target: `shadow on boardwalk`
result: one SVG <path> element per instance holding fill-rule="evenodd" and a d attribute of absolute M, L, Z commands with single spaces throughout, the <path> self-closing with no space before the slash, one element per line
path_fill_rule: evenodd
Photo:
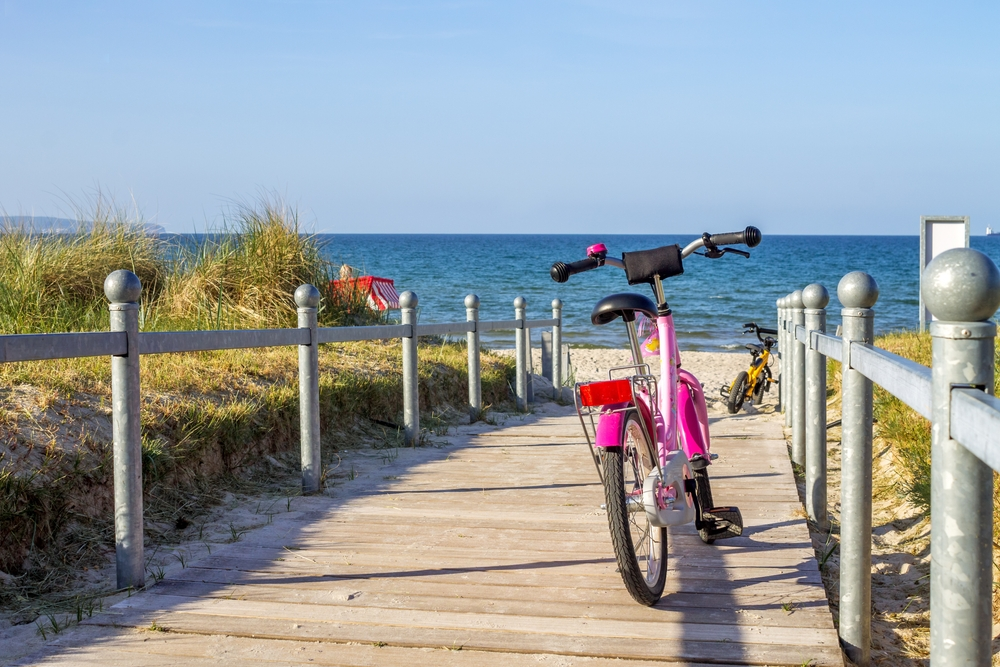
<path fill-rule="evenodd" d="M 297 499 L 301 509 L 178 572 L 59 638 L 23 665 L 321 664 L 502 665 L 541 664 L 624 665 L 669 661 L 759 664 L 843 664 L 803 519 L 797 518 L 798 504 L 779 426 L 764 416 L 726 419 L 712 425 L 715 432 L 747 437 L 717 438 L 714 490 L 716 503 L 740 505 L 747 524 L 746 536 L 709 546 L 701 543 L 691 525 L 671 531 L 667 592 L 655 608 L 640 607 L 627 596 L 617 573 L 601 505 L 603 496 L 571 411 L 548 403 L 537 415 L 495 431 L 464 437 L 445 447 L 403 451 L 392 464 L 373 470 L 333 496 Z"/>

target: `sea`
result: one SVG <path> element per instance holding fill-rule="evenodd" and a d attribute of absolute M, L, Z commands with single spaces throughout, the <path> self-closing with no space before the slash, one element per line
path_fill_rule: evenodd
<path fill-rule="evenodd" d="M 513 319 L 515 296 L 525 297 L 529 319 L 551 318 L 553 298 L 563 301 L 564 339 L 569 344 L 619 348 L 627 346 L 627 334 L 620 320 L 598 327 L 589 321 L 594 303 L 610 293 L 634 291 L 653 296 L 647 285 L 628 286 L 623 270 L 608 266 L 571 277 L 567 283 L 558 284 L 548 276 L 552 262 L 584 259 L 588 245 L 603 242 L 611 255 L 677 243 L 685 245 L 698 235 L 423 235 L 337 234 L 318 236 L 326 258 L 337 264 L 347 263 L 369 274 L 393 279 L 398 291 L 410 290 L 418 294 L 420 323 L 436 323 L 465 320 L 464 298 L 471 293 L 481 298 L 480 319 Z M 754 321 L 763 326 L 776 326 L 776 300 L 815 281 L 829 289 L 828 323 L 832 329 L 840 322 L 840 306 L 835 292 L 839 281 L 849 271 L 866 271 L 876 279 L 880 290 L 874 321 L 877 333 L 917 328 L 919 319 L 919 236 L 809 236 L 767 235 L 766 230 L 760 246 L 749 250 L 749 259 L 730 253 L 716 260 L 694 255 L 684 261 L 684 273 L 664 282 L 666 298 L 672 308 L 681 350 L 718 351 L 739 350 L 748 339 L 741 335 L 743 323 Z M 972 237 L 970 244 L 1000 264 L 1000 237 Z M 513 347 L 513 332 L 484 333 L 484 342 L 494 347 Z"/>
<path fill-rule="evenodd" d="M 600 298 L 616 292 L 639 292 L 653 297 L 648 285 L 628 286 L 624 271 L 608 266 L 571 277 L 567 283 L 557 284 L 548 275 L 553 262 L 583 259 L 590 244 L 605 243 L 611 256 L 677 243 L 685 245 L 698 235 L 606 235 L 540 234 L 536 235 L 448 234 L 319 234 L 327 260 L 360 268 L 367 274 L 392 278 L 398 291 L 413 290 L 419 299 L 419 322 L 451 322 L 465 319 L 464 296 L 475 293 L 480 299 L 480 319 L 513 319 L 515 296 L 526 298 L 529 319 L 551 318 L 553 298 L 563 301 L 563 338 L 572 345 L 624 348 L 629 342 L 620 320 L 598 327 L 590 322 L 591 309 Z M 874 307 L 877 333 L 917 328 L 919 320 L 920 237 L 916 236 L 778 236 L 765 234 L 760 246 L 750 249 L 750 259 L 731 254 L 715 259 L 692 255 L 684 261 L 684 274 L 665 281 L 664 290 L 673 313 L 681 350 L 720 351 L 741 349 L 747 338 L 740 334 L 745 321 L 775 327 L 777 299 L 811 283 L 819 283 L 831 291 L 827 317 L 831 330 L 841 322 L 836 284 L 850 271 L 867 271 L 879 284 L 879 298 Z M 970 245 L 1000 263 L 1000 237 L 972 236 Z M 513 333 L 484 333 L 484 342 L 495 347 L 513 347 Z"/>

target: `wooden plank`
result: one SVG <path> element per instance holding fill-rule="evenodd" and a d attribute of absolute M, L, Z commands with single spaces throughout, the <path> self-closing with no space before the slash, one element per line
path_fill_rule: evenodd
<path fill-rule="evenodd" d="M 276 562 L 303 560 L 320 566 L 345 564 L 344 557 L 383 556 L 379 562 L 385 567 L 395 562 L 421 563 L 446 563 L 452 567 L 468 567 L 476 569 L 508 569 L 512 566 L 537 562 L 537 554 L 551 554 L 569 566 L 576 563 L 592 564 L 595 560 L 611 562 L 613 556 L 609 549 L 586 550 L 535 551 L 492 543 L 496 546 L 503 546 L 502 551 L 485 557 L 470 551 L 468 540 L 458 538 L 453 544 L 407 545 L 389 555 L 387 560 L 380 545 L 345 544 L 337 547 L 331 545 L 301 547 L 291 550 L 286 548 L 263 545 L 250 545 L 241 549 L 240 558 Z M 765 566 L 761 563 L 735 568 L 714 567 L 702 559 L 701 566 L 694 576 L 736 580 L 736 572 L 743 571 L 747 576 L 760 577 L 783 578 L 790 575 L 800 575 L 818 583 L 817 569 L 808 565 L 786 566 Z M 667 572 L 685 577 L 685 568 L 672 568 Z M 218 558 L 227 557 L 221 553 Z M 374 559 L 366 558 L 365 563 Z"/>
<path fill-rule="evenodd" d="M 214 557 L 199 563 L 202 567 L 208 567 L 266 574 L 276 579 L 309 577 L 333 580 L 348 580 L 378 577 L 407 578 L 431 577 L 442 580 L 459 579 L 499 585 L 532 585 L 551 588 L 555 579 L 572 581 L 575 587 L 600 588 L 619 583 L 614 561 L 610 559 L 597 559 L 593 562 L 544 562 L 524 563 L 513 566 L 472 565 L 464 567 L 422 565 L 406 559 L 402 560 L 403 568 L 384 564 L 366 564 L 348 560 L 338 564 L 313 563 L 303 559 L 275 561 L 238 558 Z M 688 591 L 717 592 L 738 589 L 799 594 L 805 589 L 823 592 L 817 577 L 797 575 L 787 580 L 754 576 L 752 572 L 744 579 L 728 580 L 703 576 L 701 571 L 692 573 L 676 568 L 668 571 L 668 581 L 678 581 Z M 742 572 L 736 568 L 722 572 Z"/>
<path fill-rule="evenodd" d="M 354 623 L 346 621 L 328 622 L 305 619 L 278 619 L 244 616 L 199 614 L 160 610 L 148 611 L 135 610 L 118 618 L 120 624 L 148 628 L 153 622 L 169 631 L 195 634 L 251 636 L 260 639 L 384 643 L 391 646 L 414 647 L 444 647 L 462 650 L 498 651 L 643 660 L 696 660 L 710 662 L 734 662 L 751 665 L 843 665 L 840 648 L 833 646 L 735 642 L 716 639 L 701 641 L 682 636 L 675 641 L 628 636 L 624 637 L 583 634 L 547 634 L 536 632 L 512 632 L 506 629 L 461 627 L 451 628 Z M 596 629 L 604 624 L 603 620 L 590 621 L 589 628 Z M 108 614 L 100 616 L 100 622 L 110 623 L 114 616 Z M 813 638 L 820 634 L 816 629 L 804 631 Z M 704 632 L 710 635 L 714 628 L 708 627 Z M 658 624 L 662 628 L 672 627 L 667 624 Z M 97 615 L 87 623 L 97 622 Z"/>
<path fill-rule="evenodd" d="M 374 645 L 370 643 L 338 644 L 281 640 L 262 641 L 258 639 L 230 636 L 213 636 L 209 642 L 201 635 L 144 631 L 122 630 L 110 638 L 104 627 L 84 627 L 63 638 L 62 642 L 81 647 L 66 654 L 45 659 L 45 664 L 55 667 L 95 666 L 100 667 L 156 667 L 234 665 L 320 665 L 324 667 L 370 667 L 374 665 L 406 665 L 410 667 L 459 667 L 471 664 L 481 667 L 538 667 L 540 656 L 503 652 L 455 651 L 444 647 L 426 648 L 406 648 Z M 560 656 L 559 665 L 567 667 L 662 667 L 663 662 Z M 678 667 L 703 667 L 704 663 L 673 663 Z M 99 647 L 89 647 L 99 641 Z"/>
<path fill-rule="evenodd" d="M 657 620 L 628 620 L 511 615 L 484 611 L 474 614 L 442 611 L 389 608 L 374 609 L 358 605 L 322 605 L 225 598 L 205 599 L 166 595 L 153 596 L 134 596 L 116 605 L 114 610 L 127 619 L 134 613 L 145 615 L 167 609 L 173 614 L 203 617 L 245 617 L 292 622 L 313 621 L 322 623 L 404 627 L 414 629 L 488 630 L 526 635 L 564 636 L 598 638 L 626 638 L 673 641 L 723 642 L 761 644 L 777 643 L 799 646 L 829 646 L 831 638 L 816 634 L 813 628 L 723 625 L 712 625 L 686 622 L 662 623 Z M 114 614 L 109 614 L 105 620 L 114 621 Z"/>
<path fill-rule="evenodd" d="M 653 608 L 637 605 L 626 594 L 606 596 L 598 602 L 593 595 L 582 595 L 571 589 L 560 590 L 559 595 L 540 600 L 536 594 L 514 587 L 495 587 L 445 586 L 431 582 L 412 582 L 407 587 L 383 580 L 370 580 L 331 590 L 329 585 L 312 587 L 269 584 L 229 585 L 196 581 L 171 580 L 162 582 L 153 589 L 153 593 L 182 597 L 218 598 L 335 606 L 368 607 L 468 613 L 483 611 L 512 615 L 578 618 L 596 617 L 627 621 L 640 620 L 710 624 L 788 627 L 831 627 L 829 614 L 811 613 L 815 608 L 782 609 L 782 604 L 795 604 L 793 599 L 773 597 L 769 605 L 762 596 L 745 597 L 743 607 L 729 600 L 724 604 L 693 606 L 698 594 L 677 594 L 691 599 L 688 604 L 671 605 L 671 593 Z"/>

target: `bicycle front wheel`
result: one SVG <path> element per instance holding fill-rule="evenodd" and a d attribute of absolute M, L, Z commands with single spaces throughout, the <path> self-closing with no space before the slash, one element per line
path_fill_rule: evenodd
<path fill-rule="evenodd" d="M 624 584 L 630 595 L 639 603 L 648 606 L 652 605 L 661 597 L 665 583 L 667 560 L 667 529 L 652 526 L 649 522 L 642 503 L 643 484 L 647 475 L 654 467 L 637 412 L 629 413 L 624 425 L 621 447 L 607 448 L 604 460 L 604 475 L 606 506 L 611 536 L 617 562 Z"/>
<path fill-rule="evenodd" d="M 742 407 L 747 394 L 748 384 L 748 373 L 745 371 L 741 371 L 733 383 L 729 395 L 727 405 L 729 414 L 737 414 Z"/>

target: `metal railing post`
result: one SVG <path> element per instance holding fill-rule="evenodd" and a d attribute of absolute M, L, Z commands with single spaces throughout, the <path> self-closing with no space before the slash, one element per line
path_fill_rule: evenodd
<path fill-rule="evenodd" d="M 104 291 L 110 302 L 110 330 L 126 332 L 127 352 L 125 356 L 111 356 L 114 494 L 115 506 L 116 574 L 117 588 L 142 588 L 144 584 L 142 457 L 140 413 L 139 303 L 142 286 L 138 277 L 129 270 L 117 270 L 108 275 L 104 283 Z"/>
<path fill-rule="evenodd" d="M 552 364 L 552 375 L 551 379 L 553 387 L 553 398 L 557 400 L 561 400 L 562 376 L 562 356 L 561 352 L 562 344 L 562 303 L 560 299 L 554 299 L 552 302 L 552 318 L 558 321 L 552 328 L 552 352 L 551 356 Z"/>
<path fill-rule="evenodd" d="M 297 306 L 298 327 L 309 329 L 310 335 L 309 344 L 298 346 L 300 407 L 300 452 L 303 495 L 320 491 L 322 466 L 320 438 L 318 343 L 318 333 L 317 310 L 321 297 L 317 288 L 309 284 L 302 284 L 294 291 L 294 300 Z"/>
<path fill-rule="evenodd" d="M 993 471 L 990 467 L 950 437 L 952 389 L 974 387 L 992 395 L 994 386 L 994 343 L 997 326 L 989 320 L 1000 305 L 1000 273 L 992 260 L 979 251 L 961 247 L 939 254 L 924 270 L 922 284 L 923 301 L 936 320 L 929 325 L 932 343 L 931 527 L 930 628 L 930 662 L 933 667 L 991 664 L 992 522 Z"/>
<path fill-rule="evenodd" d="M 799 466 L 804 466 L 805 462 L 805 346 L 796 338 L 795 327 L 804 325 L 804 306 L 802 298 L 802 290 L 796 290 L 791 294 L 792 330 L 789 335 L 793 360 L 792 386 L 791 390 L 792 432 L 792 461 Z"/>
<path fill-rule="evenodd" d="M 776 411 L 783 412 L 785 409 L 784 389 L 785 383 L 780 380 L 783 373 L 785 364 L 784 359 L 783 306 L 783 298 L 778 298 L 776 302 L 777 323 L 776 330 L 778 331 L 777 342 L 777 348 L 779 359 L 778 403 L 776 407 Z"/>
<path fill-rule="evenodd" d="M 791 337 L 788 331 L 791 320 L 791 293 L 783 298 L 783 322 L 781 332 L 783 337 L 782 346 L 782 356 L 781 381 L 784 385 L 784 391 L 782 395 L 782 403 L 785 427 L 792 427 L 792 400 L 794 380 L 794 352 L 792 348 Z"/>
<path fill-rule="evenodd" d="M 527 411 L 527 363 L 525 358 L 527 346 L 525 340 L 525 334 L 526 330 L 523 326 L 526 310 L 526 300 L 520 296 L 514 299 L 515 319 L 520 321 L 515 332 L 516 376 L 515 380 L 516 410 Z"/>
<path fill-rule="evenodd" d="M 807 516 L 822 530 L 828 529 L 827 502 L 826 396 L 826 358 L 816 350 L 812 349 L 810 333 L 810 344 L 805 353 L 805 474 L 806 482 L 805 497 Z M 826 333 L 826 307 L 829 302 L 829 293 L 822 284 L 809 284 L 803 291 L 804 317 L 806 330 Z"/>
<path fill-rule="evenodd" d="M 839 627 L 842 643 L 850 660 L 861 667 L 870 665 L 871 625 L 872 463 L 872 382 L 850 366 L 851 346 L 854 342 L 870 344 L 873 339 L 873 307 L 879 296 L 878 284 L 871 276 L 863 272 L 853 272 L 844 276 L 839 283 L 837 293 L 842 306 L 843 361 L 842 372 L 841 521 L 840 619 Z"/>
<path fill-rule="evenodd" d="M 417 337 L 416 333 L 418 297 L 413 291 L 406 291 L 401 295 L 399 300 L 401 311 L 401 324 L 412 326 L 410 336 L 402 338 L 403 403 L 404 442 L 408 445 L 414 445 L 419 439 L 419 400 L 418 377 Z"/>
<path fill-rule="evenodd" d="M 474 294 L 470 294 L 465 297 L 464 302 L 467 314 L 467 321 L 473 323 L 473 329 L 467 333 L 468 361 L 468 379 L 470 424 L 476 421 L 481 417 L 482 409 L 481 367 L 480 352 L 480 335 L 478 329 L 480 298 Z"/>
<path fill-rule="evenodd" d="M 525 328 L 524 332 L 525 352 L 524 350 L 527 384 L 527 403 L 535 403 L 533 383 L 533 377 L 534 373 L 531 334 L 531 328 Z"/>

